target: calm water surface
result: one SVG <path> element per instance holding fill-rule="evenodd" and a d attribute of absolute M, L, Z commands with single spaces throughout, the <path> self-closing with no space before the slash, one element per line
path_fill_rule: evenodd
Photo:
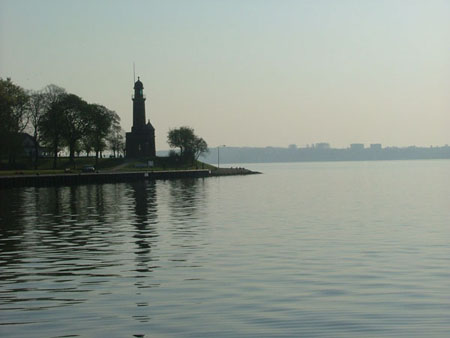
<path fill-rule="evenodd" d="M 0 191 L 0 337 L 60 337 L 64 336 L 119 337 L 302 336 L 376 337 L 381 336 L 448 336 L 450 329 L 450 161 L 427 161 L 310 163 L 247 165 L 251 169 L 263 171 L 263 175 L 68 187 L 28 188 Z"/>

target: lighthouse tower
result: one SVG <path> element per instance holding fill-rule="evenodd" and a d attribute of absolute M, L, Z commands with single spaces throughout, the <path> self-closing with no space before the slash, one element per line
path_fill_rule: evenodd
<path fill-rule="evenodd" d="M 138 76 L 138 80 L 134 83 L 134 94 L 132 98 L 133 102 L 133 125 L 130 132 L 126 133 L 126 158 L 140 158 L 142 157 L 151 158 L 155 157 L 155 130 L 149 119 L 146 124 L 145 101 L 146 99 L 143 93 L 143 85 Z"/>

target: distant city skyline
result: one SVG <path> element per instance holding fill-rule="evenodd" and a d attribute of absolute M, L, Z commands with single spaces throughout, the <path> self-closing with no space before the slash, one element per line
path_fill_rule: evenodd
<path fill-rule="evenodd" d="M 304 147 L 295 147 L 291 145 L 287 147 L 220 147 L 220 155 L 219 148 L 212 148 L 210 152 L 202 155 L 202 160 L 212 164 L 218 163 L 219 157 L 221 163 L 243 163 L 288 162 L 345 161 L 378 161 L 401 160 L 431 160 L 450 159 L 450 146 L 420 147 L 411 146 L 407 147 L 384 147 L 380 144 L 372 144 L 368 146 L 358 143 L 352 144 L 345 148 L 335 148 L 326 143 L 321 143 Z M 167 154 L 164 152 L 160 152 L 161 157 Z"/>
<path fill-rule="evenodd" d="M 121 118 L 123 130 L 129 131 L 132 124 L 133 62 L 145 88 L 147 114 L 155 128 L 157 150 L 169 149 L 166 141 L 168 129 L 185 125 L 190 126 L 214 148 L 218 145 L 260 147 L 270 146 L 285 147 L 295 143 L 299 147 L 324 142 L 342 149 L 353 143 L 372 144 L 379 143 L 384 146 L 442 146 L 450 143 L 450 20 L 450 0 L 418 1 L 397 0 L 363 1 L 136 1 L 43 1 L 0 0 L 0 77 L 10 77 L 17 84 L 27 89 L 38 90 L 49 84 L 56 84 L 92 103 L 100 103 L 117 112 Z"/>

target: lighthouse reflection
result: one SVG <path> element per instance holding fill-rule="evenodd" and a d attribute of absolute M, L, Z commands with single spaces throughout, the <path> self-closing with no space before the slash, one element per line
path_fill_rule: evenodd
<path fill-rule="evenodd" d="M 156 267 L 152 264 L 151 249 L 158 237 L 156 229 L 157 219 L 157 210 L 156 183 L 153 181 L 138 181 L 130 184 L 132 188 L 132 194 L 134 202 L 134 216 L 133 224 L 135 228 L 133 238 L 135 245 L 136 272 L 144 273 L 150 272 Z"/>

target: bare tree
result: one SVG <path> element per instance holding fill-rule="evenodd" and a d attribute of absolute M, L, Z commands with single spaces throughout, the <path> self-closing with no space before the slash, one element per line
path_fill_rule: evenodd
<path fill-rule="evenodd" d="M 120 121 L 121 120 L 116 120 L 116 121 L 112 126 L 110 133 L 107 138 L 110 150 L 114 151 L 113 152 L 114 157 L 115 157 L 119 156 L 120 152 L 123 152 L 124 144 L 124 140 L 123 131 L 119 123 Z"/>
<path fill-rule="evenodd" d="M 35 150 L 34 155 L 34 165 L 35 169 L 37 169 L 39 154 L 40 129 L 39 128 L 42 118 L 48 109 L 48 103 L 44 91 L 36 91 L 31 93 L 29 103 L 29 107 L 30 121 L 32 129 L 34 141 L 34 146 Z"/>

